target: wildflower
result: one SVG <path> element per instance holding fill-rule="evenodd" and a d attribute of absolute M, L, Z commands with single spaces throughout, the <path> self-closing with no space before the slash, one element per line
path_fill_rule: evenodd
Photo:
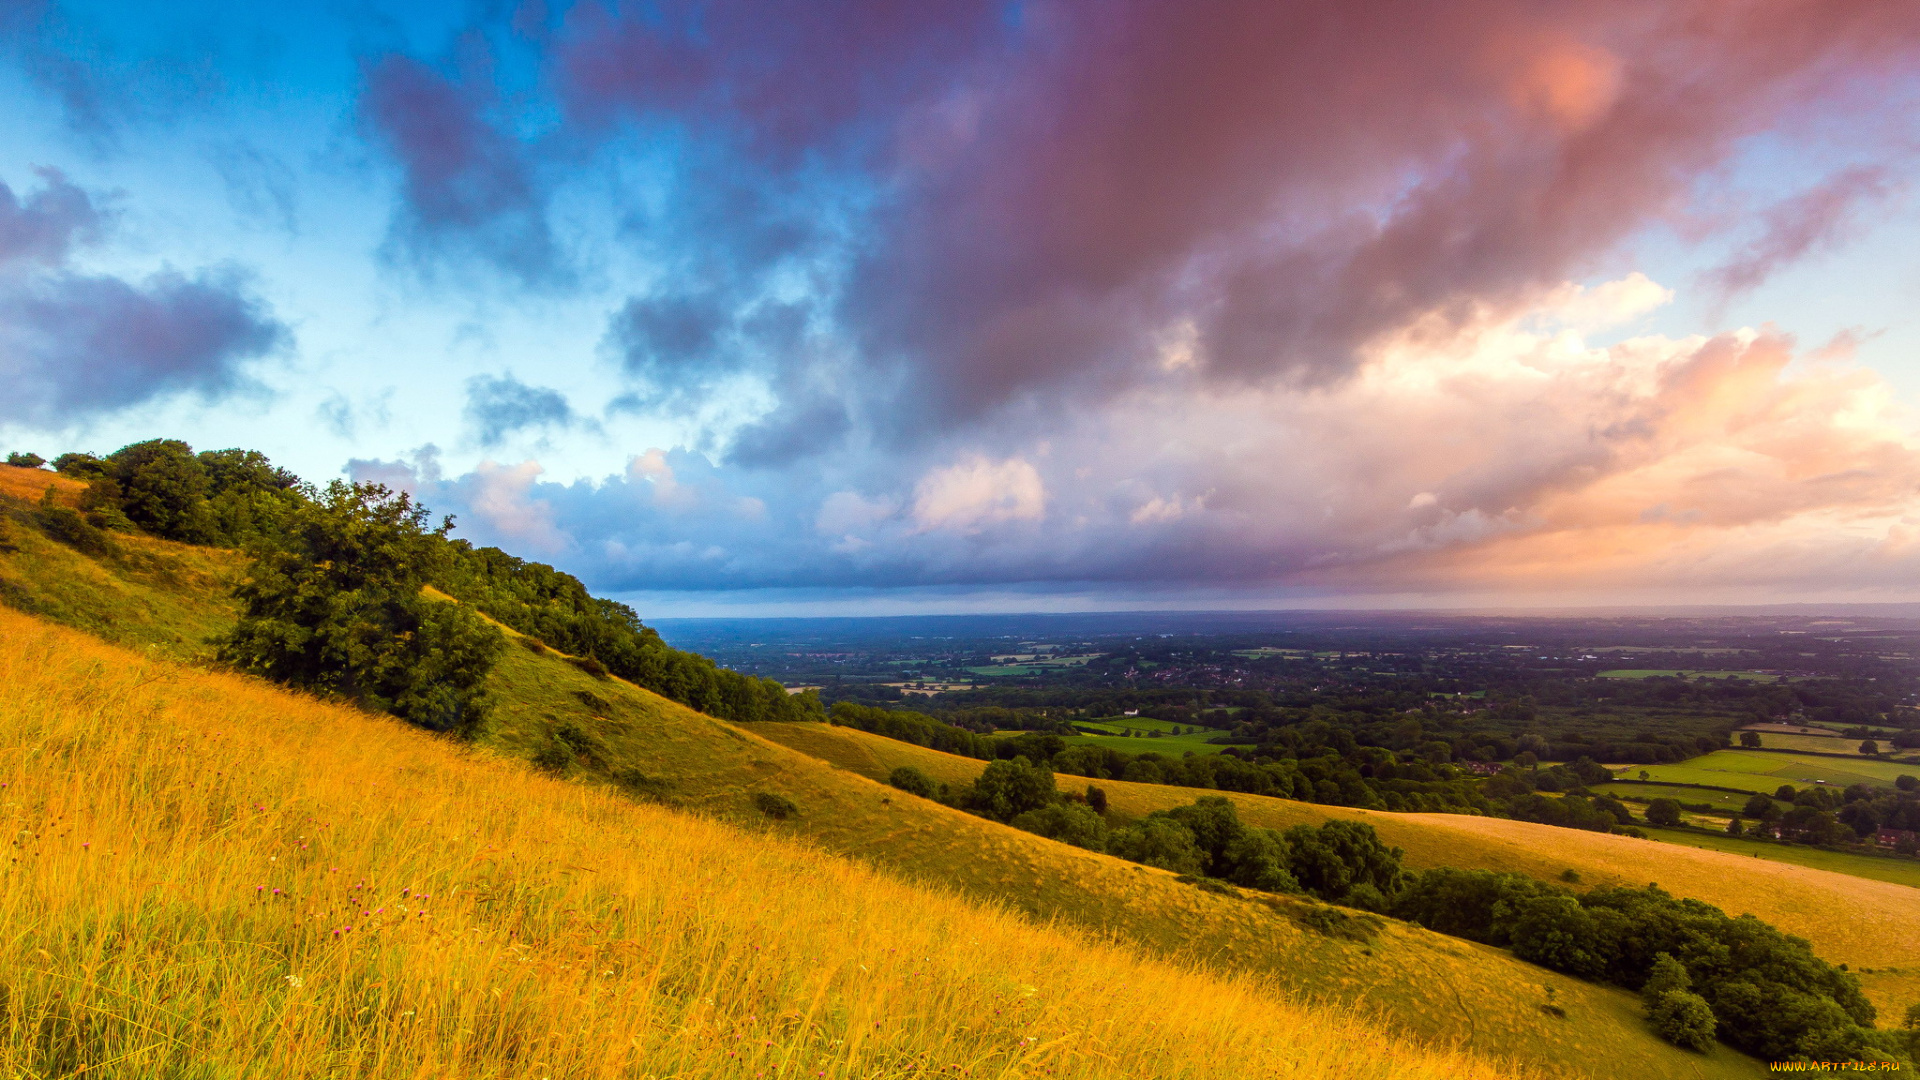
<path fill-rule="evenodd" d="M 300 988 L 303 984 L 303 980 L 298 975 L 289 975 L 284 977 L 286 982 L 293 988 Z"/>

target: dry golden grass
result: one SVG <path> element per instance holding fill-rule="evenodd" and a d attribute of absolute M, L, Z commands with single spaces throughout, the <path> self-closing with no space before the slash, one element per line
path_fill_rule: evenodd
<path fill-rule="evenodd" d="M 86 485 L 70 478 L 42 469 L 28 469 L 0 464 L 0 495 L 37 501 L 41 499 L 46 489 L 50 487 L 54 489 L 56 501 L 63 505 L 75 506 Z"/>
<path fill-rule="evenodd" d="M 1410 867 L 1452 866 L 1513 872 L 1553 881 L 1572 869 L 1585 885 L 1660 886 L 1677 895 L 1701 899 L 1735 915 L 1749 913 L 1809 942 L 1824 959 L 1864 971 L 1861 982 L 1887 1022 L 1895 1023 L 1920 996 L 1920 889 L 1829 871 L 1679 845 L 1501 819 L 1445 814 L 1396 814 L 1245 795 L 1117 781 L 1098 781 L 1116 811 L 1133 817 L 1186 804 L 1202 794 L 1226 794 L 1248 823 L 1275 829 L 1345 817 L 1372 825 L 1387 842 L 1404 850 Z M 786 744 L 866 775 L 882 777 L 899 765 L 912 765 L 948 783 L 968 783 L 985 764 L 847 728 L 818 725 L 762 725 L 760 730 Z M 1068 790 L 1088 783 L 1084 778 L 1062 775 L 1058 782 Z"/>
<path fill-rule="evenodd" d="M 841 730 L 819 725 L 729 725 L 617 680 L 594 680 L 553 657 L 513 648 L 489 682 L 500 703 L 486 743 L 511 757 L 528 757 L 555 722 L 575 723 L 595 738 L 606 770 L 635 769 L 650 779 L 646 791 L 707 813 L 764 820 L 751 799 L 759 791 L 792 798 L 800 812 L 774 828 L 910 878 L 1006 905 L 1039 920 L 1056 920 L 1129 943 L 1179 963 L 1201 963 L 1273 979 L 1302 999 L 1364 1008 L 1400 1030 L 1432 1043 L 1515 1057 L 1567 1076 L 1713 1078 L 1756 1075 L 1757 1064 L 1722 1046 L 1698 1056 L 1650 1036 L 1636 995 L 1525 964 L 1505 952 L 1388 920 L 1372 940 L 1353 940 L 1309 930 L 1299 920 L 1320 905 L 1301 899 L 1260 895 L 1222 896 L 1176 880 L 1171 873 L 1076 848 L 917 798 L 763 737 L 791 738 L 796 731 L 830 739 Z M 582 710 L 581 691 L 608 707 Z M 876 749 L 917 747 L 876 738 Z M 982 763 L 953 759 L 975 771 Z"/>
<path fill-rule="evenodd" d="M 1290 1004 L 1270 982 L 1161 963 L 921 887 L 796 844 L 541 777 L 368 715 L 283 693 L 254 681 L 156 662 L 11 612 L 0 612 L 0 815 L 14 847 L 0 889 L 0 1067 L 18 1076 L 113 1076 L 644 1077 L 1527 1077 L 1525 1067 L 1400 1042 L 1351 1012 Z"/>

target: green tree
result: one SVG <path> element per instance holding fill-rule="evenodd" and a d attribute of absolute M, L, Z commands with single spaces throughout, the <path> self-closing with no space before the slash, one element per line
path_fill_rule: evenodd
<path fill-rule="evenodd" d="M 1656 953 L 1640 991 L 1644 1002 L 1650 1007 L 1663 994 L 1670 991 L 1689 991 L 1693 988 L 1686 967 L 1669 953 L 1662 951 Z"/>
<path fill-rule="evenodd" d="M 1008 822 L 1018 815 L 1045 807 L 1058 799 L 1054 775 L 1050 769 L 1036 766 L 1023 757 L 991 761 L 975 782 L 968 807 L 981 815 L 1002 822 Z"/>
<path fill-rule="evenodd" d="M 1017 815 L 1009 823 L 1014 827 L 1072 845 L 1096 851 L 1105 851 L 1109 829 L 1104 820 L 1086 806 L 1077 803 L 1063 802 L 1053 804 Z"/>
<path fill-rule="evenodd" d="M 1783 784 L 1775 792 L 1774 798 L 1784 802 L 1793 802 L 1798 794 L 1795 788 L 1789 784 Z"/>
<path fill-rule="evenodd" d="M 1764 822 L 1771 822 L 1779 817 L 1780 812 L 1774 801 L 1769 797 L 1763 794 L 1755 794 L 1749 798 L 1743 808 L 1742 813 L 1746 816 Z"/>
<path fill-rule="evenodd" d="M 32 452 L 13 452 L 8 454 L 6 464 L 17 468 L 38 469 L 45 463 L 45 459 Z"/>
<path fill-rule="evenodd" d="M 1746 829 L 1742 820 L 1737 814 L 1730 819 L 1725 831 L 1728 835 L 1737 837 L 1745 835 Z"/>
<path fill-rule="evenodd" d="M 1121 858 L 1186 874 L 1199 874 L 1203 871 L 1204 856 L 1195 842 L 1193 833 L 1178 821 L 1164 817 L 1150 817 L 1134 825 L 1109 833 L 1107 852 Z"/>
<path fill-rule="evenodd" d="M 1652 1027 L 1662 1038 L 1682 1048 L 1702 1052 L 1710 1049 L 1714 1042 L 1717 1022 L 1709 1003 L 1700 995 L 1684 990 L 1670 990 L 1659 995 L 1649 1008 L 1648 1017 Z"/>
<path fill-rule="evenodd" d="M 1902 774 L 1896 778 L 1895 785 L 1898 790 L 1905 792 L 1913 792 L 1920 789 L 1920 777 L 1906 774 Z"/>
<path fill-rule="evenodd" d="M 1743 747 L 1752 748 L 1757 748 L 1761 746 L 1762 742 L 1760 733 L 1755 731 L 1747 730 L 1740 733 L 1740 743 Z"/>
<path fill-rule="evenodd" d="M 1399 862 L 1403 851 L 1384 845 L 1371 825 L 1337 818 L 1316 828 L 1300 824 L 1287 830 L 1283 837 L 1289 849 L 1288 870 L 1303 889 L 1318 898 L 1335 903 L 1343 902 L 1355 885 L 1369 884 L 1383 896 L 1393 896 L 1403 883 L 1404 873 Z"/>
<path fill-rule="evenodd" d="M 1550 894 L 1527 901 L 1520 909 L 1509 932 L 1513 954 L 1523 959 L 1557 970 L 1585 977 L 1596 977 L 1605 971 L 1610 953 L 1594 917 L 1571 896 Z"/>
<path fill-rule="evenodd" d="M 426 509 L 381 485 L 334 482 L 314 501 L 296 508 L 286 523 L 281 548 L 258 548 L 247 578 L 234 592 L 243 605 L 242 619 L 222 643 L 222 656 L 244 669 L 278 681 L 343 695 L 433 730 L 470 733 L 484 717 L 486 702 L 482 683 L 505 647 L 503 635 L 461 605 L 427 598 L 421 589 L 440 561 L 451 518 L 430 529 Z"/>
<path fill-rule="evenodd" d="M 1658 798 L 1650 801 L 1644 813 L 1648 824 L 1666 826 L 1679 825 L 1682 819 L 1680 803 L 1670 798 Z"/>
<path fill-rule="evenodd" d="M 217 528 L 207 501 L 210 489 L 206 468 L 183 440 L 155 439 L 126 446 L 109 457 L 107 476 L 117 487 L 117 503 L 128 519 L 142 530 L 167 539 L 196 544 L 213 543 L 217 538 Z"/>
<path fill-rule="evenodd" d="M 51 464 L 57 472 L 78 480 L 89 481 L 105 475 L 107 471 L 107 464 L 93 454 L 77 452 L 61 453 Z"/>
<path fill-rule="evenodd" d="M 888 781 L 891 786 L 922 798 L 932 798 L 937 788 L 935 782 L 921 770 L 911 766 L 899 766 L 890 773 Z"/>
<path fill-rule="evenodd" d="M 1876 741 L 1870 739 L 1862 742 L 1858 748 L 1859 753 L 1863 755 L 1873 756 L 1877 756 L 1879 752 L 1879 748 Z"/>

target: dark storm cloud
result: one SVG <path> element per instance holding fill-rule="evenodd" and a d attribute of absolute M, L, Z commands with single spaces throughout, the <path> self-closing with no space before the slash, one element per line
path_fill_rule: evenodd
<path fill-rule="evenodd" d="M 527 386 L 510 374 L 498 377 L 477 376 L 467 381 L 467 401 L 463 414 L 481 446 L 497 446 L 510 435 L 532 428 L 565 428 L 574 422 L 575 414 L 564 395 L 550 388 Z"/>
<path fill-rule="evenodd" d="M 459 81 L 411 57 L 391 53 L 365 64 L 365 89 L 360 103 L 361 117 L 401 169 L 402 197 L 391 227 L 390 243 L 424 268 L 458 264 L 476 255 L 528 286 L 552 286 L 571 279 L 547 220 L 546 202 L 524 146 L 487 117 L 495 96 L 482 61 L 469 61 L 483 70 Z"/>
<path fill-rule="evenodd" d="M 168 394 L 191 392 L 214 398 L 243 383 L 242 366 L 286 345 L 289 333 L 250 292 L 246 275 L 234 268 L 188 274 L 166 269 L 138 282 L 77 272 L 68 263 L 73 249 L 99 240 L 104 218 L 94 198 L 54 170 L 41 171 L 41 186 L 23 199 L 0 182 L 0 380 L 9 390 L 0 400 L 0 420 L 49 425 L 106 412 Z"/>
<path fill-rule="evenodd" d="M 688 131 L 701 149 L 688 190 L 794 188 L 822 170 L 874 195 L 851 243 L 835 312 L 863 364 L 890 377 L 865 382 L 903 395 L 885 411 L 908 433 L 950 427 L 1038 393 L 1074 392 L 1083 403 L 1137 382 L 1171 329 L 1192 333 L 1194 359 L 1213 377 L 1241 381 L 1338 378 L 1372 338 L 1431 312 L 1458 315 L 1523 303 L 1564 280 L 1592 273 L 1636 228 L 1684 213 L 1693 182 L 1726 161 L 1741 138 L 1792 123 L 1906 70 L 1920 49 L 1920 7 L 1898 0 L 1839 5 L 1803 0 L 1636 2 L 1612 5 L 1475 0 L 1419 5 L 1233 0 L 1204 4 L 1111 0 L 925 5 L 856 2 L 781 6 L 726 1 L 621 14 L 581 7 L 556 34 L 552 66 L 573 131 L 590 139 L 623 123 Z M 681 335 L 695 345 L 726 322 L 713 303 L 751 304 L 747 272 L 702 295 L 703 316 Z M 725 215 L 698 235 L 751 269 L 756 231 Z M 1755 267 L 1805 250 L 1784 233 Z M 653 321 L 692 313 L 666 296 Z"/>

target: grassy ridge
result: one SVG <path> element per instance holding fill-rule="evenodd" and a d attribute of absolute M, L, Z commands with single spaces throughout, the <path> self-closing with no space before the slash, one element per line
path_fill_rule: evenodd
<path fill-rule="evenodd" d="M 1084 927 L 1183 964 L 1204 963 L 1278 982 L 1292 995 L 1378 1013 L 1385 1027 L 1551 1067 L 1556 1074 L 1604 1077 L 1754 1075 L 1754 1063 L 1721 1047 L 1705 1058 L 1676 1050 L 1649 1035 L 1634 997 L 1520 963 L 1505 953 L 1393 923 L 1370 943 L 1334 939 L 1301 927 L 1306 901 L 1218 896 L 1181 884 L 1165 873 L 1074 849 L 910 797 L 760 737 L 767 724 L 744 729 L 703 716 L 618 680 L 591 678 L 556 655 L 514 647 L 490 681 L 500 705 L 480 749 L 512 758 L 537 758 L 593 785 L 616 780 L 633 795 L 710 815 L 740 819 L 1034 916 Z M 130 641 L 165 640 L 182 650 L 232 622 L 218 574 L 194 584 L 177 570 L 205 557 L 215 569 L 230 553 L 136 539 L 177 572 L 146 586 L 122 563 L 88 560 L 59 545 L 20 551 L 14 569 L 49 594 L 95 596 L 96 609 L 109 617 L 104 627 L 70 616 L 69 620 Z M 782 794 L 801 808 L 788 822 L 768 823 L 753 806 L 759 793 Z M 357 776 L 365 755 L 342 752 L 337 769 L 344 776 Z M 625 841 L 627 825 L 602 823 L 598 843 Z M 247 712 L 208 698 L 206 715 L 245 717 Z M 166 604 L 126 603 L 142 587 Z M 199 762 L 193 768 L 233 775 L 238 767 Z M 1550 988 L 1565 1020 L 1542 1012 Z M 357 741 L 365 728 L 341 731 Z M 433 810 L 417 820 L 441 820 Z"/>
<path fill-rule="evenodd" d="M 1810 942 L 1822 958 L 1863 970 L 1862 984 L 1882 1013 L 1882 1024 L 1896 1023 L 1908 1005 L 1920 1001 L 1920 943 L 1910 931 L 1920 924 L 1920 889 L 1751 856 L 1502 819 L 1443 814 L 1395 814 L 1237 794 L 1099 780 L 1115 810 L 1134 816 L 1187 803 L 1201 794 L 1226 794 L 1249 824 L 1278 828 L 1341 817 L 1367 822 L 1390 844 L 1403 848 L 1410 867 L 1454 866 L 1516 872 L 1552 882 L 1571 869 L 1588 885 L 1643 886 L 1653 881 L 1677 895 L 1701 899 L 1733 914 L 1750 913 Z M 965 783 L 978 773 L 982 763 L 845 729 L 806 725 L 763 725 L 771 736 L 865 775 L 881 776 L 901 765 L 912 765 L 948 783 Z M 1084 778 L 1061 776 L 1061 785 L 1086 784 Z"/>
<path fill-rule="evenodd" d="M 1025 1076 L 1518 1077 L 1527 1067 L 1398 1042 L 1349 1012 L 1303 1009 L 1266 981 L 1149 961 L 785 842 L 541 777 L 365 714 L 280 692 L 253 681 L 150 661 L 10 612 L 0 612 L 2 815 L 17 852 L 0 882 L 1 1065 L 22 1075 L 257 1076 L 873 1077 L 938 1074 Z"/>
<path fill-rule="evenodd" d="M 1392 922 L 1371 942 L 1344 941 L 1303 928 L 1299 919 L 1316 904 L 1289 898 L 1231 898 L 1197 890 L 1165 872 L 1074 848 L 913 797 L 760 736 L 794 731 L 856 735 L 880 749 L 916 746 L 821 723 L 738 727 L 703 716 L 617 680 L 593 680 L 554 658 L 513 649 L 497 673 L 500 702 L 488 743 L 518 757 L 535 754 L 555 722 L 577 724 L 594 742 L 599 772 L 637 772 L 636 787 L 649 797 L 708 813 L 758 820 L 751 795 L 762 791 L 783 795 L 800 808 L 795 818 L 771 826 L 919 880 L 947 885 L 1045 920 L 1057 920 L 1144 945 L 1158 955 L 1230 967 L 1281 979 L 1290 991 L 1314 1000 L 1375 1009 L 1392 1025 L 1444 1044 L 1456 1043 L 1598 1077 L 1753 1075 L 1751 1061 L 1722 1047 L 1703 1059 L 1647 1035 L 1635 997 L 1522 963 L 1504 952 Z M 1549 988 L 1570 1019 L 1556 1019 L 1541 1010 Z M 927 751 L 938 759 L 983 766 L 984 762 Z"/>

